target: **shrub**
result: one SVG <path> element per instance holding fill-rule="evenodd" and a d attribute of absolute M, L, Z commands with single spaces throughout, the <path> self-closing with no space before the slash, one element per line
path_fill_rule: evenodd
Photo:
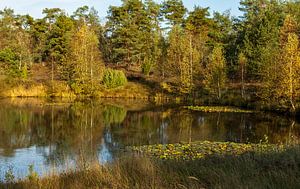
<path fill-rule="evenodd" d="M 153 66 L 154 65 L 150 59 L 146 59 L 141 66 L 143 74 L 145 74 L 147 77 L 149 75 Z"/>
<path fill-rule="evenodd" d="M 8 48 L 3 48 L 5 49 L 0 50 L 0 65 L 1 69 L 0 72 L 4 72 L 6 75 L 11 77 L 12 78 L 18 78 L 27 79 L 28 73 L 28 67 L 26 64 L 20 65 L 20 60 L 17 55 L 12 49 Z"/>
<path fill-rule="evenodd" d="M 121 86 L 123 86 L 127 84 L 127 79 L 123 71 L 110 69 L 106 69 L 104 72 L 103 81 L 103 85 L 104 83 L 105 87 L 112 89 L 110 88 L 115 88 Z"/>

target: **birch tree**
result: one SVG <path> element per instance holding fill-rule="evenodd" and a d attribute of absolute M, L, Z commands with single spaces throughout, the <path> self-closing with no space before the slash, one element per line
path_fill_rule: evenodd
<path fill-rule="evenodd" d="M 101 55 L 98 48 L 99 42 L 98 38 L 95 32 L 86 25 L 85 24 L 73 35 L 71 43 L 71 50 L 70 59 L 68 63 L 69 73 L 69 78 L 71 83 L 71 86 L 76 93 L 88 93 L 94 90 L 96 85 L 100 83 L 101 73 L 103 66 L 101 59 Z"/>
<path fill-rule="evenodd" d="M 280 75 L 279 86 L 276 91 L 278 96 L 286 103 L 290 105 L 289 106 L 293 112 L 296 110 L 296 100 L 299 99 L 300 95 L 300 60 L 299 41 L 298 37 L 295 33 L 292 33 L 288 34 L 288 39 L 287 43 L 283 46 L 282 54 L 283 56 L 280 68 Z"/>
<path fill-rule="evenodd" d="M 207 65 L 206 70 L 204 82 L 205 87 L 208 91 L 210 94 L 214 95 L 217 99 L 221 99 L 223 93 L 226 86 L 227 77 L 226 74 L 226 61 L 224 57 L 223 48 L 220 46 L 216 46 L 213 50 L 211 55 L 210 58 L 209 64 Z"/>

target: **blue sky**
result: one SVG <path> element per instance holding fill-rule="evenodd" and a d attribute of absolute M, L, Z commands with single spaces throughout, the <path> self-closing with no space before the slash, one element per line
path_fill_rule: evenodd
<path fill-rule="evenodd" d="M 70 14 L 76 10 L 79 6 L 87 5 L 91 7 L 94 6 L 99 12 L 100 18 L 105 18 L 109 5 L 120 5 L 122 0 L 0 0 L 0 10 L 6 7 L 13 8 L 17 14 L 29 14 L 37 18 L 42 17 L 42 12 L 43 8 L 63 8 L 66 12 Z M 183 0 L 186 7 L 190 10 L 195 6 L 193 5 L 198 5 L 202 7 L 210 7 L 212 11 L 218 11 L 222 12 L 226 10 L 230 9 L 233 16 L 238 16 L 242 13 L 238 12 L 239 0 Z M 158 2 L 163 0 L 157 0 Z"/>

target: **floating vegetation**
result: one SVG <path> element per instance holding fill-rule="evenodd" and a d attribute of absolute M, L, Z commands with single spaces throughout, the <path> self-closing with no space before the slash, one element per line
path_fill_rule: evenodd
<path fill-rule="evenodd" d="M 195 111 L 208 112 L 210 113 L 215 112 L 224 112 L 241 113 L 254 113 L 254 111 L 249 110 L 245 110 L 234 107 L 222 106 L 187 106 L 184 108 Z"/>
<path fill-rule="evenodd" d="M 255 144 L 244 144 L 229 142 L 216 142 L 202 141 L 198 142 L 183 144 L 168 144 L 164 145 L 160 144 L 156 145 L 148 145 L 136 147 L 132 147 L 130 148 L 132 151 L 140 153 L 144 155 L 156 157 L 162 159 L 185 160 L 190 160 L 201 159 L 205 157 L 215 155 L 219 156 L 232 155 L 239 155 L 243 154 L 247 152 L 256 152 L 261 153 L 282 151 L 286 148 L 282 145 L 270 144 L 265 143 Z"/>

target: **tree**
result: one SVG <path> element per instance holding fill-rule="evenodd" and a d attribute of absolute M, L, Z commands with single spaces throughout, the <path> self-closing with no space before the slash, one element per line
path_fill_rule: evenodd
<path fill-rule="evenodd" d="M 149 17 L 148 17 L 144 6 L 142 2 L 138 0 L 129 0 L 127 1 L 123 0 L 122 6 L 118 7 L 112 6 L 109 8 L 109 12 L 107 25 L 106 36 L 110 42 L 112 51 L 111 49 L 112 54 L 111 61 L 115 63 L 123 63 L 127 65 L 134 64 L 140 64 L 144 57 L 145 51 L 142 50 L 147 46 L 144 42 L 147 38 L 151 28 L 149 27 L 150 21 Z"/>
<path fill-rule="evenodd" d="M 287 103 L 287 99 L 286 101 L 287 96 L 286 92 L 287 88 L 284 89 L 284 85 L 288 88 L 286 78 L 293 73 L 288 73 L 286 69 L 290 68 L 294 69 L 292 64 L 296 64 L 297 60 L 297 47 L 291 48 L 292 43 L 297 43 L 297 41 L 291 38 L 291 34 L 295 36 L 296 28 L 296 24 L 295 20 L 291 15 L 287 15 L 282 26 L 277 34 L 281 34 L 277 37 L 278 45 L 274 46 L 267 46 L 269 47 L 264 49 L 266 50 L 261 52 L 266 54 L 263 56 L 269 55 L 268 61 L 265 61 L 265 63 L 260 70 L 262 87 L 260 89 L 259 94 L 262 99 L 270 105 L 274 105 L 279 106 Z M 292 104 L 292 110 L 294 107 Z M 281 82 L 286 82 L 284 84 Z M 290 46 L 290 48 L 287 47 Z"/>
<path fill-rule="evenodd" d="M 204 79 L 200 77 L 203 75 L 203 68 L 205 64 L 209 54 L 209 48 L 207 44 L 209 40 L 210 26 L 211 28 L 212 21 L 210 17 L 209 19 L 209 15 L 208 8 L 194 7 L 193 11 L 189 12 L 187 19 L 186 19 L 184 28 L 189 39 L 189 48 L 187 49 L 189 52 L 189 58 L 191 73 L 191 78 L 193 84 L 195 79 L 199 80 Z"/>
<path fill-rule="evenodd" d="M 66 79 L 68 73 L 65 73 L 64 66 L 67 60 L 67 56 L 70 51 L 70 47 L 69 45 L 70 39 L 74 26 L 72 19 L 67 16 L 61 9 L 53 8 L 55 9 L 46 9 L 42 12 L 47 15 L 44 18 L 48 27 L 48 32 L 46 33 L 45 56 L 46 56 L 45 60 L 51 63 L 51 79 L 53 83 L 54 77 L 54 73 L 56 70 L 58 76 L 63 79 Z"/>
<path fill-rule="evenodd" d="M 175 25 L 169 34 L 168 42 L 167 55 L 167 71 L 166 73 L 168 78 L 174 78 L 174 75 L 177 81 L 176 82 L 180 84 L 180 92 L 187 94 L 191 91 L 193 87 L 192 76 L 192 67 L 193 63 L 191 63 L 190 54 L 190 43 L 188 34 L 178 25 Z M 178 81 L 176 77 L 176 76 L 179 75 Z"/>
<path fill-rule="evenodd" d="M 287 43 L 289 34 L 293 33 L 297 34 L 298 30 L 298 25 L 295 19 L 296 18 L 289 14 L 287 15 L 286 15 L 283 25 L 280 30 L 280 42 L 281 46 L 282 46 Z"/>
<path fill-rule="evenodd" d="M 254 80 L 261 80 L 265 73 L 266 67 L 274 62 L 275 60 L 273 55 L 275 54 L 279 47 L 277 46 L 279 45 L 278 41 L 280 24 L 283 19 L 283 14 L 282 7 L 278 1 L 273 1 L 263 0 L 259 1 L 251 0 L 241 0 L 241 6 L 240 10 L 244 12 L 244 15 L 241 19 L 243 27 L 241 35 L 243 39 L 243 43 L 240 47 L 243 51 L 248 60 L 247 67 L 247 78 Z"/>
<path fill-rule="evenodd" d="M 18 77 L 23 79 L 27 79 L 28 71 L 30 65 L 32 61 L 31 46 L 31 39 L 28 30 L 28 22 L 31 18 L 28 16 L 15 15 L 13 10 L 9 9 L 4 9 L 4 11 L 0 11 L 0 17 L 1 15 L 0 24 L 0 31 L 1 41 L 0 50 L 3 49 L 3 55 L 10 55 L 14 54 L 17 58 L 13 61 L 5 62 L 10 65 L 4 66 L 8 69 L 8 73 L 12 74 L 14 77 Z M 4 56 L 3 60 L 7 59 Z M 17 66 L 14 65 L 17 61 Z"/>
<path fill-rule="evenodd" d="M 90 8 L 87 6 L 83 6 L 81 7 L 80 7 L 75 11 L 71 17 L 75 21 L 78 28 L 85 24 L 88 24 L 90 28 L 96 32 L 99 36 L 102 29 L 102 28 L 100 24 L 100 19 L 98 15 L 98 13 L 94 7 Z"/>
<path fill-rule="evenodd" d="M 147 45 L 145 49 L 146 53 L 142 65 L 142 71 L 145 75 L 149 75 L 149 74 L 154 66 L 157 66 L 157 64 L 164 64 L 161 60 L 162 54 L 163 37 L 162 30 L 160 27 L 160 23 L 159 19 L 160 13 L 160 6 L 152 0 L 146 0 L 145 2 L 145 6 L 147 15 L 150 19 L 149 25 L 150 31 L 145 39 L 144 43 L 148 44 Z"/>
<path fill-rule="evenodd" d="M 68 58 L 68 64 L 65 66 L 68 68 L 69 78 L 69 82 L 72 88 L 77 94 L 82 93 L 86 94 L 90 94 L 94 92 L 96 85 L 99 85 L 102 77 L 101 72 L 102 74 L 103 64 L 101 60 L 101 55 L 98 48 L 99 42 L 97 35 L 93 29 L 84 24 L 76 31 L 72 37 L 71 44 L 70 43 L 71 51 L 70 55 Z"/>
<path fill-rule="evenodd" d="M 300 96 L 300 60 L 299 41 L 298 36 L 294 33 L 289 33 L 288 35 L 288 39 L 287 43 L 283 46 L 282 54 L 283 56 L 280 68 L 280 80 L 279 86 L 277 90 L 277 94 L 283 101 L 288 103 L 289 104 L 292 111 L 295 112 L 296 108 L 296 101 Z"/>
<path fill-rule="evenodd" d="M 187 10 L 184 6 L 182 0 L 167 0 L 162 3 L 161 12 L 164 18 L 167 20 L 168 24 L 173 25 L 171 26 L 183 24 L 185 13 L 186 15 Z"/>
<path fill-rule="evenodd" d="M 129 66 L 140 66 L 145 74 L 148 75 L 153 66 L 158 62 L 161 56 L 161 51 L 159 47 L 162 34 L 159 27 L 158 17 L 159 15 L 159 6 L 153 1 L 149 0 L 144 3 L 139 0 L 129 0 L 127 1 L 123 0 L 123 4 L 119 7 L 111 6 L 109 10 L 108 21 L 106 27 L 106 34 L 107 44 L 110 44 L 109 52 L 104 55 L 110 56 L 108 60 L 113 63 L 122 64 Z"/>
<path fill-rule="evenodd" d="M 9 48 L 5 48 L 0 50 L 0 73 L 9 76 L 13 78 L 18 77 L 19 77 L 20 74 L 20 70 L 18 68 L 18 58 L 16 54 L 12 51 L 13 50 Z"/>
<path fill-rule="evenodd" d="M 213 50 L 211 55 L 210 57 L 210 61 L 206 68 L 206 73 L 204 81 L 205 88 L 207 89 L 210 94 L 215 95 L 217 99 L 221 99 L 224 90 L 226 86 L 227 79 L 226 72 L 226 61 L 224 57 L 223 48 L 220 46 L 216 46 Z"/>
<path fill-rule="evenodd" d="M 247 59 L 243 53 L 240 53 L 238 57 L 239 69 L 240 76 L 241 82 L 241 95 L 243 99 L 245 95 L 245 76 L 246 70 L 245 70 L 247 62 Z"/>
<path fill-rule="evenodd" d="M 30 28 L 29 31 L 31 38 L 32 42 L 31 47 L 33 55 L 33 59 L 35 63 L 43 63 L 46 59 L 46 53 L 45 55 L 46 47 L 46 43 L 48 32 L 48 27 L 45 19 L 36 19 L 34 20 L 33 20 Z"/>

